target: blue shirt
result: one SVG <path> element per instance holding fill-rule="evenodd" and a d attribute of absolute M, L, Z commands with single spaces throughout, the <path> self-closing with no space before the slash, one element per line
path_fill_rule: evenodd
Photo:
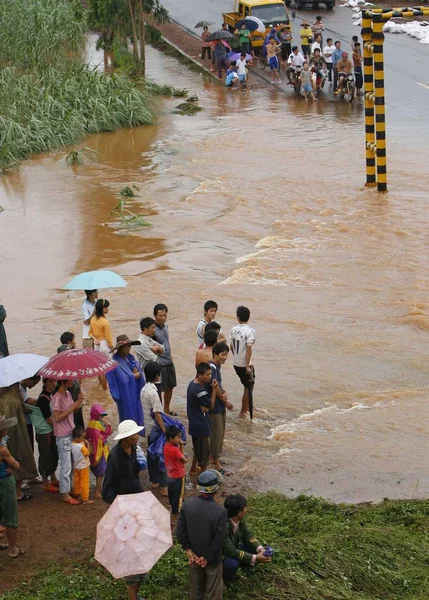
<path fill-rule="evenodd" d="M 169 333 L 167 325 L 161 326 L 156 323 L 156 330 L 155 336 L 158 343 L 164 346 L 164 353 L 159 355 L 158 356 L 158 362 L 161 366 L 172 365 L 171 348 L 169 340 Z"/>
<path fill-rule="evenodd" d="M 343 50 L 341 48 L 339 49 L 335 49 L 332 54 L 332 62 L 333 66 L 337 66 L 336 65 L 342 57 Z"/>
<path fill-rule="evenodd" d="M 233 81 L 236 77 L 236 72 L 234 71 L 227 75 L 226 80 L 226 86 L 229 86 Z"/>
<path fill-rule="evenodd" d="M 202 438 L 210 436 L 211 428 L 210 420 L 207 414 L 201 411 L 201 407 L 210 407 L 210 396 L 206 389 L 201 384 L 191 381 L 187 390 L 187 414 L 189 422 L 189 434 L 193 437 Z"/>

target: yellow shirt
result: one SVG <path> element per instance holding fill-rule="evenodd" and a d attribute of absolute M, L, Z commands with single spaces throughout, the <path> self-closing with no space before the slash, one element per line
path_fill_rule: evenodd
<path fill-rule="evenodd" d="M 312 31 L 310 27 L 304 27 L 300 29 L 300 33 L 301 43 L 303 45 L 308 45 L 310 44 L 309 39 L 313 35 Z"/>
<path fill-rule="evenodd" d="M 90 321 L 89 336 L 94 338 L 100 342 L 103 340 L 106 340 L 110 348 L 114 346 L 109 321 L 104 317 L 98 318 L 94 316 Z"/>

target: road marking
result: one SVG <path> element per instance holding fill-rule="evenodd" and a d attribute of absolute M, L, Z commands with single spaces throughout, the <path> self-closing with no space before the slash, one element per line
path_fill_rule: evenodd
<path fill-rule="evenodd" d="M 428 90 L 429 90 L 429 86 L 420 82 L 417 82 L 417 86 L 418 85 Z"/>

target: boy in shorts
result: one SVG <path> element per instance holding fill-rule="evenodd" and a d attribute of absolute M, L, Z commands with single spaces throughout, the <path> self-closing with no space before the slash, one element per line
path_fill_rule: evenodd
<path fill-rule="evenodd" d="M 185 466 L 187 459 L 183 454 L 183 441 L 181 438 L 181 433 L 178 427 L 173 425 L 166 428 L 166 436 L 167 442 L 164 447 L 164 459 L 166 467 L 168 480 L 168 496 L 172 511 L 173 521 L 176 520 L 183 501 L 185 485 Z"/>
<path fill-rule="evenodd" d="M 241 53 L 240 58 L 236 63 L 238 76 L 242 87 L 247 87 L 248 75 L 246 65 L 247 67 L 246 57 L 245 53 Z"/>
<path fill-rule="evenodd" d="M 239 306 L 236 312 L 238 324 L 230 330 L 230 349 L 233 355 L 233 362 L 234 368 L 244 388 L 242 399 L 242 405 L 239 416 L 242 418 L 246 417 L 249 409 L 249 388 L 254 385 L 255 373 L 254 368 L 251 363 L 251 359 L 253 348 L 255 341 L 255 330 L 247 324 L 250 318 L 250 310 L 244 306 Z"/>

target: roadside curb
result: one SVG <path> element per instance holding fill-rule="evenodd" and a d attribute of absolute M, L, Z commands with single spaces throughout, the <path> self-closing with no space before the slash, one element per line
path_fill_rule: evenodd
<path fill-rule="evenodd" d="M 187 60 L 190 61 L 199 68 L 199 70 L 203 71 L 209 75 L 210 75 L 212 79 L 220 83 L 221 83 L 213 74 L 209 69 L 204 66 L 198 61 L 192 57 L 175 44 L 162 35 L 161 37 L 162 41 L 168 45 L 181 55 Z M 182 26 L 175 22 L 175 24 L 181 27 Z"/>

